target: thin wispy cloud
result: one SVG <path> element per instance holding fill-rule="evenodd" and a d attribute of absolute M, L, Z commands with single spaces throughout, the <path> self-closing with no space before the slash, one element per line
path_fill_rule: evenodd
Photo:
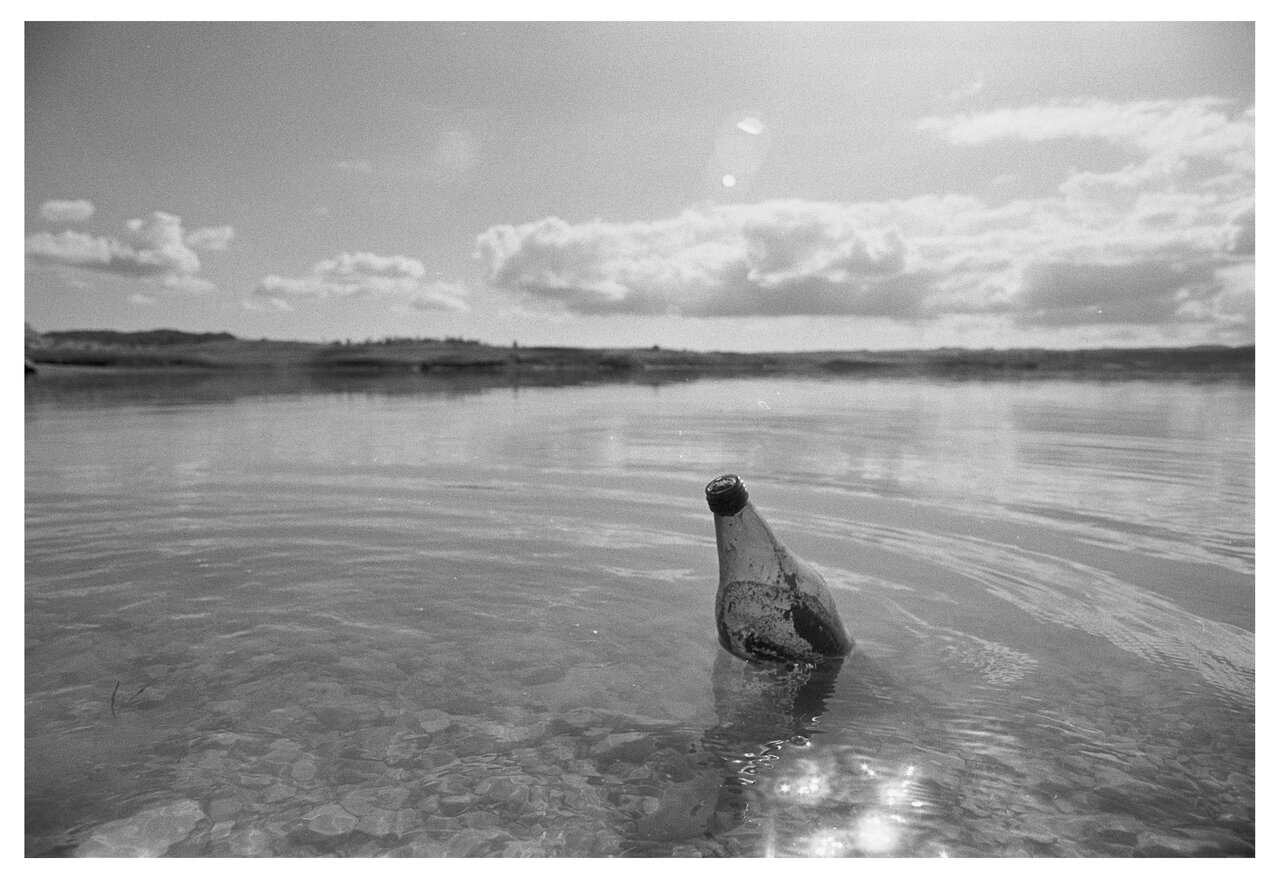
<path fill-rule="evenodd" d="M 1204 97 L 1190 100 L 1154 100 L 1119 103 L 1098 100 L 1066 102 L 922 119 L 917 124 L 917 130 L 937 134 L 953 145 L 976 146 L 1002 140 L 1040 142 L 1067 138 L 1101 140 L 1132 148 L 1150 156 L 1179 157 L 1195 156 L 1218 161 L 1229 167 L 1244 170 L 1253 169 L 1254 109 L 1241 109 L 1224 99 Z"/>
<path fill-rule="evenodd" d="M 364 158 L 347 158 L 333 163 L 331 167 L 345 174 L 361 177 L 379 177 L 396 178 L 434 184 L 460 184 L 470 180 L 480 160 L 481 146 L 474 132 L 464 126 L 443 126 L 426 140 L 426 149 L 410 155 L 379 156 L 375 162 Z"/>
<path fill-rule="evenodd" d="M 196 250 L 223 251 L 227 250 L 235 236 L 235 231 L 230 225 L 215 227 L 208 227 L 195 230 L 186 235 L 185 240 L 188 246 Z"/>
<path fill-rule="evenodd" d="M 53 224 L 72 224 L 84 222 L 91 218 L 95 212 L 95 205 L 90 201 L 83 198 L 73 200 L 51 200 L 43 202 L 39 209 L 39 216 L 46 222 Z"/>
<path fill-rule="evenodd" d="M 344 253 L 333 258 L 319 261 L 304 275 L 290 277 L 273 274 L 262 278 L 254 292 L 259 296 L 293 306 L 301 302 L 315 303 L 335 299 L 364 298 L 385 299 L 421 310 L 441 310 L 465 312 L 471 308 L 465 300 L 466 290 L 461 284 L 446 284 L 427 280 L 425 266 L 418 260 L 403 256 L 383 256 L 368 252 Z"/>
<path fill-rule="evenodd" d="M 972 99 L 982 92 L 985 86 L 985 77 L 982 71 L 978 71 L 973 78 L 949 94 L 948 99 L 954 103 L 960 103 Z"/>

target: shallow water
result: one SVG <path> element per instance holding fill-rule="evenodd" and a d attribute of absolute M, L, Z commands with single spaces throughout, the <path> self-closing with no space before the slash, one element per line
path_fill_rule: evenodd
<path fill-rule="evenodd" d="M 745 379 L 645 385 L 466 389 L 354 380 L 341 386 L 265 393 L 209 382 L 123 386 L 29 379 L 26 415 L 26 850 L 28 855 L 906 855 L 1252 855 L 1254 843 L 1254 389 L 1239 383 Z M 836 672 L 753 669 L 718 649 L 711 615 L 717 560 L 702 485 L 722 472 L 738 472 L 779 537 L 826 575 L 858 649 Z"/>

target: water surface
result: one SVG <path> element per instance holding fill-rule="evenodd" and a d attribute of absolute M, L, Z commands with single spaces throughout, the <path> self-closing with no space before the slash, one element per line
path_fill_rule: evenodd
<path fill-rule="evenodd" d="M 28 382 L 26 420 L 26 848 L 28 854 L 308 855 L 903 855 L 908 856 L 1252 854 L 1254 842 L 1254 390 L 1239 383 L 750 379 L 536 388 L 471 388 L 358 381 L 301 392 L 253 392 L 217 382 L 77 385 L 39 378 Z M 702 485 L 720 473 L 737 472 L 781 539 L 825 573 L 858 649 L 835 674 L 751 668 L 718 649 L 711 615 L 717 560 Z"/>

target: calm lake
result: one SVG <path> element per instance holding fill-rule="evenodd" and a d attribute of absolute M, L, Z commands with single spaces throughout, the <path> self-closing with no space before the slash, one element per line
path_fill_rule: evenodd
<path fill-rule="evenodd" d="M 557 387 L 466 387 L 405 379 L 261 390 L 201 379 L 117 383 L 28 378 L 25 425 L 25 813 L 27 855 L 312 856 L 1038 856 L 1253 855 L 1255 841 L 1254 386 L 1241 382 L 761 378 Z M 857 648 L 834 676 L 751 667 L 718 648 L 713 616 L 718 560 L 703 485 L 732 471 L 787 547 L 825 573 Z"/>

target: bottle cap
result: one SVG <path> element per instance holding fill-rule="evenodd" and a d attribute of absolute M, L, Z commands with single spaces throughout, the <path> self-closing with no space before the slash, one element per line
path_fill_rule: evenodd
<path fill-rule="evenodd" d="M 748 493 L 743 482 L 735 475 L 730 474 L 718 477 L 707 484 L 705 491 L 709 507 L 713 513 L 719 516 L 732 516 L 741 511 L 748 501 Z"/>

